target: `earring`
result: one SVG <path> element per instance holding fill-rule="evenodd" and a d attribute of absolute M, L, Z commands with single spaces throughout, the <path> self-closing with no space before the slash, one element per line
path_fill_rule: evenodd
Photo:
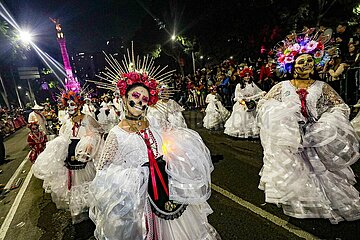
<path fill-rule="evenodd" d="M 296 72 L 294 72 L 293 77 L 296 79 L 298 75 Z"/>

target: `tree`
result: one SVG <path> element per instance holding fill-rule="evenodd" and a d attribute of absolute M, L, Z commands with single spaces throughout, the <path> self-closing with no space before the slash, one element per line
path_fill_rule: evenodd
<path fill-rule="evenodd" d="M 0 65 L 3 69 L 4 66 L 10 66 L 10 78 L 13 78 L 13 70 L 12 66 L 14 61 L 25 60 L 27 59 L 27 53 L 30 49 L 30 46 L 22 43 L 19 36 L 14 29 L 11 29 L 8 24 L 4 21 L 0 21 L 0 45 L 2 46 L 1 51 L 1 55 L 4 55 L 5 57 L 1 56 L 0 61 Z M 10 108 L 9 98 L 4 82 L 4 80 L 0 71 L 0 75 L 1 87 L 4 89 L 0 93 L 2 96 L 7 107 Z"/>

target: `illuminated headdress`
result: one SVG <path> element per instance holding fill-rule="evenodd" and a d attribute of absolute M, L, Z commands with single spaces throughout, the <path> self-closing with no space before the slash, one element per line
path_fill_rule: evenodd
<path fill-rule="evenodd" d="M 154 58 L 147 56 L 142 59 L 138 56 L 135 58 L 133 47 L 133 43 L 132 42 L 131 51 L 131 57 L 129 49 L 127 49 L 127 57 L 126 54 L 120 64 L 112 55 L 108 55 L 105 53 L 105 58 L 109 66 L 105 67 L 105 71 L 99 77 L 102 81 L 92 81 L 102 88 L 113 90 L 119 89 L 120 95 L 125 96 L 127 88 L 134 84 L 141 84 L 148 88 L 150 94 L 149 105 L 155 105 L 159 98 L 159 84 L 165 84 L 169 82 L 172 74 L 175 70 L 165 72 L 166 66 L 160 69 L 160 66 L 154 66 Z"/>
<path fill-rule="evenodd" d="M 305 54 L 309 54 L 313 56 L 316 66 L 320 65 L 324 65 L 325 61 L 329 59 L 329 56 L 334 48 L 330 42 L 331 36 L 329 35 L 325 35 L 320 31 L 315 32 L 315 28 L 311 28 L 304 32 L 298 33 L 293 33 L 287 36 L 286 39 L 278 43 L 274 48 L 274 52 L 276 56 L 278 68 L 283 72 L 291 72 L 292 67 L 293 63 L 298 55 Z"/>

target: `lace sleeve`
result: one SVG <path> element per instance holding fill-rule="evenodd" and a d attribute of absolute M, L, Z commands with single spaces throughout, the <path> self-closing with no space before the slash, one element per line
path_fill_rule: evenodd
<path fill-rule="evenodd" d="M 282 85 L 283 84 L 279 83 L 277 84 L 271 88 L 269 92 L 260 100 L 258 104 L 258 108 L 260 108 L 263 104 L 264 102 L 268 100 L 273 99 L 277 100 L 281 102 L 282 101 L 281 97 L 282 89 Z"/>
<path fill-rule="evenodd" d="M 105 142 L 105 144 L 100 158 L 99 163 L 97 166 L 97 170 L 102 170 L 108 167 L 113 161 L 113 160 L 115 157 L 119 148 L 119 147 L 117 139 L 117 135 L 112 131 L 111 130 Z"/>
<path fill-rule="evenodd" d="M 334 106 L 342 104 L 344 104 L 344 102 L 337 92 L 329 85 L 325 83 L 323 86 L 323 95 L 325 100 L 328 104 L 329 105 Z"/>
<path fill-rule="evenodd" d="M 321 114 L 327 111 L 331 111 L 338 110 L 342 111 L 345 115 L 345 116 L 349 117 L 350 113 L 350 109 L 347 105 L 339 95 L 331 86 L 326 83 L 325 82 L 322 88 L 322 95 L 319 100 L 317 104 L 318 108 L 318 112 Z"/>

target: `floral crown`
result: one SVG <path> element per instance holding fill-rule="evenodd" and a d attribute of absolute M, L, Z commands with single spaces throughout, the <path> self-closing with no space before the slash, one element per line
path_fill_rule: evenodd
<path fill-rule="evenodd" d="M 67 102 L 70 100 L 74 101 L 77 105 L 83 105 L 85 101 L 84 102 L 84 98 L 81 94 L 70 90 L 71 91 L 63 92 L 61 95 L 61 101 L 64 106 L 66 106 Z"/>
<path fill-rule="evenodd" d="M 135 59 L 133 44 L 132 42 L 131 49 L 131 55 L 128 48 L 127 50 L 127 56 L 124 55 L 124 59 L 120 62 L 111 55 L 105 53 L 105 59 L 109 66 L 105 66 L 105 71 L 100 75 L 96 76 L 103 81 L 94 81 L 100 88 L 109 89 L 113 91 L 119 90 L 121 96 L 125 96 L 127 89 L 134 84 L 141 84 L 148 88 L 150 95 L 148 105 L 155 105 L 159 98 L 159 84 L 165 84 L 171 81 L 171 76 L 175 70 L 165 71 L 168 66 L 161 68 L 158 66 L 154 66 L 154 58 L 147 56 L 142 59 L 138 56 Z"/>
<path fill-rule="evenodd" d="M 158 100 L 158 96 L 160 89 L 157 89 L 158 85 L 158 84 L 155 79 L 150 78 L 146 73 L 140 73 L 133 71 L 135 72 L 123 73 L 120 79 L 118 80 L 117 85 L 118 88 L 121 96 L 125 96 L 126 92 L 126 91 L 131 85 L 135 84 L 139 84 L 139 83 L 147 87 L 149 91 L 150 95 L 149 100 L 149 105 L 155 105 Z"/>
<path fill-rule="evenodd" d="M 280 71 L 290 73 L 294 62 L 297 56 L 303 54 L 309 54 L 313 56 L 316 66 L 320 65 L 324 65 L 325 61 L 329 59 L 330 49 L 334 48 L 331 43 L 331 35 L 327 34 L 324 34 L 324 32 L 319 31 L 315 33 L 315 28 L 311 28 L 304 32 L 298 33 L 293 33 L 287 36 L 286 39 L 280 42 L 274 47 L 274 51 L 277 61 L 277 65 Z"/>
<path fill-rule="evenodd" d="M 240 73 L 240 77 L 245 77 L 247 73 L 248 74 L 250 75 L 248 76 L 253 76 L 253 70 L 251 68 L 247 67 L 245 67 Z"/>

